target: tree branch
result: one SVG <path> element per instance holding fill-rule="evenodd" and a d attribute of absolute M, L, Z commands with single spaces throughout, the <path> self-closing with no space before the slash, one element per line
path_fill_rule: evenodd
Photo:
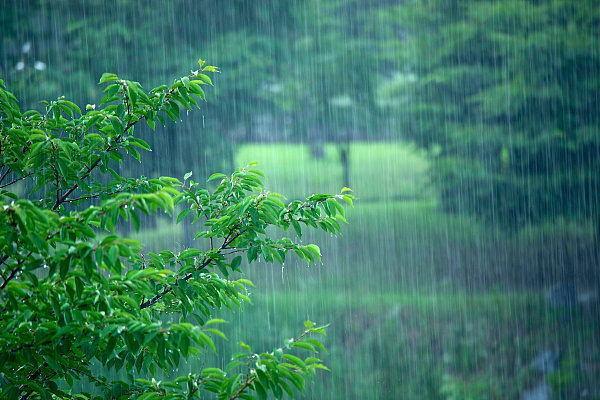
<path fill-rule="evenodd" d="M 249 386 L 253 384 L 257 377 L 257 373 L 249 372 L 245 382 L 229 397 L 229 400 L 234 400 L 240 397 Z M 292 339 L 291 342 L 296 342 L 300 340 L 310 332 L 308 330 L 304 330 L 298 337 Z"/>
<path fill-rule="evenodd" d="M 55 211 L 61 204 L 65 202 L 72 193 L 79 187 L 79 183 L 75 183 L 61 196 L 58 198 L 52 207 L 52 210 Z M 82 180 L 87 178 L 92 172 L 101 162 L 101 158 L 98 158 L 91 166 L 87 168 L 86 172 L 77 180 Z M 106 151 L 111 151 L 108 147 Z"/>
<path fill-rule="evenodd" d="M 21 269 L 20 263 L 18 263 L 16 268 L 15 268 L 11 271 L 9 275 L 3 282 L 0 286 L 0 290 L 4 289 L 11 280 L 15 278 L 18 273 Z M 29 256 L 30 255 L 26 256 L 29 257 Z"/>
<path fill-rule="evenodd" d="M 10 171 L 10 170 L 9 166 L 5 172 L 4 172 L 0 178 L 0 184 L 3 181 Z M 1 167 L 4 168 L 4 165 Z"/>
<path fill-rule="evenodd" d="M 104 193 L 98 193 L 87 195 L 81 196 L 76 198 L 72 198 L 64 200 L 63 203 L 71 203 L 83 200 L 86 200 L 98 198 L 104 195 L 107 196 L 115 195 L 116 194 L 124 192 L 122 191 L 112 191 L 114 192 Z"/>
<path fill-rule="evenodd" d="M 249 373 L 247 378 L 243 385 L 239 387 L 237 391 L 230 397 L 229 396 L 229 400 L 234 400 L 240 397 L 247 388 L 253 383 L 256 378 L 256 374 Z"/>
<path fill-rule="evenodd" d="M 17 262 L 17 267 L 12 270 L 8 277 L 4 279 L 3 283 L 0 286 L 0 290 L 4 289 L 11 280 L 13 280 L 21 269 L 21 264 L 27 259 L 35 252 L 29 250 L 29 253 L 21 260 Z M 59 229 L 53 233 L 47 234 L 45 240 L 47 241 L 51 239 L 60 233 L 61 229 Z M 9 256 L 5 254 L 0 260 L 0 266 L 8 260 Z"/>
<path fill-rule="evenodd" d="M 152 298 L 145 301 L 140 304 L 140 309 L 144 309 L 152 306 L 158 302 L 166 295 L 172 291 L 174 286 L 180 281 L 187 281 L 193 277 L 193 273 L 189 273 L 180 278 L 178 278 L 174 284 L 164 288 Z M 226 240 L 224 242 L 218 250 L 219 253 L 228 246 L 232 242 L 243 233 L 241 231 L 236 234 L 230 237 Z M 200 266 L 196 268 L 195 273 L 202 270 L 212 263 L 212 259 L 208 258 L 203 261 Z"/>
<path fill-rule="evenodd" d="M 0 186 L 0 188 L 4 188 L 9 186 L 19 181 L 27 178 L 32 175 L 34 174 L 31 172 L 21 177 L 17 178 L 12 181 Z M 0 183 L 2 179 L 3 180 L 6 175 L 7 171 L 3 176 L 1 180 L 0 179 Z"/>
<path fill-rule="evenodd" d="M 126 125 L 123 130 L 123 134 L 117 135 L 114 144 L 109 145 L 103 152 L 108 152 L 114 150 L 114 145 L 118 144 L 121 140 L 123 135 L 129 131 L 133 126 L 142 121 L 146 117 L 142 116 L 134 120 L 129 121 Z M 79 187 L 79 183 L 75 183 L 53 204 L 52 209 L 54 212 L 59 206 L 67 201 L 69 196 Z M 101 162 L 100 156 L 84 173 L 78 180 L 82 180 L 86 179 Z M 165 95 L 163 102 L 174 92 L 174 89 L 170 89 Z M 125 98 L 124 101 L 128 107 L 128 102 Z"/>

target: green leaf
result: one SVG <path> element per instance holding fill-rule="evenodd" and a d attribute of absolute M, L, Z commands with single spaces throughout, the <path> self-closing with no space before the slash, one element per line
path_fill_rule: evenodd
<path fill-rule="evenodd" d="M 118 76 L 116 74 L 110 73 L 103 73 L 99 81 L 99 84 L 110 82 L 118 80 Z"/>
<path fill-rule="evenodd" d="M 232 260 L 231 264 L 231 268 L 234 270 L 237 270 L 241 264 L 242 258 L 241 256 L 237 256 Z"/>
<path fill-rule="evenodd" d="M 212 176 L 211 174 L 207 180 L 207 182 L 213 181 L 218 179 L 222 179 L 226 178 L 226 175 L 222 173 L 213 173 Z"/>
<path fill-rule="evenodd" d="M 188 208 L 181 211 L 178 215 L 176 221 L 178 224 L 182 221 L 190 214 L 192 210 Z"/>
<path fill-rule="evenodd" d="M 222 324 L 227 322 L 227 321 L 223 319 L 215 318 L 216 319 L 211 319 L 207 321 L 206 320 L 205 326 L 208 326 L 216 324 Z"/>

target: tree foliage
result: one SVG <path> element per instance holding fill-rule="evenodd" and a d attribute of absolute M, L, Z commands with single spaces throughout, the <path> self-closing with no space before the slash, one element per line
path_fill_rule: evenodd
<path fill-rule="evenodd" d="M 389 24 L 403 30 L 405 38 L 398 52 L 405 60 L 406 68 L 386 89 L 388 98 L 394 99 L 392 109 L 399 111 L 404 132 L 425 146 L 436 149 L 439 153 L 434 169 L 446 210 L 469 213 L 507 225 L 520 225 L 558 216 L 584 219 L 599 215 L 597 192 L 599 188 L 600 119 L 598 98 L 600 62 L 598 47 L 600 12 L 595 1 L 546 0 L 542 1 L 455 1 L 407 2 L 388 15 Z"/>
<path fill-rule="evenodd" d="M 268 262 L 283 262 L 290 251 L 311 264 L 322 257 L 315 244 L 303 244 L 283 236 L 288 229 L 299 237 L 307 226 L 337 234 L 345 221 L 343 203 L 352 203 L 353 198 L 346 188 L 339 195 L 317 194 L 285 204 L 283 196 L 264 189 L 261 172 L 251 165 L 237 170 L 232 175 L 212 174 L 205 185 L 194 180 L 189 172 L 181 180 L 169 177 L 124 177 L 118 170 L 126 155 L 140 161 L 140 151 L 150 151 L 150 145 L 135 132 L 141 123 L 153 129 L 180 118 L 181 110 L 191 110 L 205 99 L 204 90 L 217 68 L 200 61 L 198 69 L 168 85 L 163 85 L 146 92 L 140 84 L 106 72 L 100 79 L 104 95 L 98 104 L 88 104 L 84 110 L 65 98 L 46 102 L 43 112 L 21 109 L 16 98 L 0 80 L 0 372 L 0 392 L 4 398 L 80 398 L 190 399 L 211 396 L 222 399 L 279 397 L 304 388 L 305 381 L 319 369 L 326 369 L 318 357 L 324 346 L 312 336 L 325 333 L 325 328 L 307 321 L 299 335 L 271 352 L 255 353 L 246 343 L 225 368 L 208 368 L 167 381 L 152 379 L 162 371 L 168 375 L 183 359 L 201 357 L 205 352 L 217 350 L 216 338 L 225 336 L 216 327 L 224 321 L 213 317 L 218 310 L 247 302 L 249 281 L 239 277 L 242 265 L 261 259 Z M 146 253 L 142 243 L 120 235 L 117 228 L 128 222 L 138 229 L 143 215 L 162 213 L 176 214 L 177 222 L 196 226 L 198 247 Z M 76 386 L 83 381 L 96 386 L 92 393 L 77 393 Z"/>

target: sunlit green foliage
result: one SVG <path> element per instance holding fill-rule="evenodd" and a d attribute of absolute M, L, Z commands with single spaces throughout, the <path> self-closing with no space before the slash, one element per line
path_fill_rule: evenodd
<path fill-rule="evenodd" d="M 306 321 L 303 332 L 274 351 L 255 354 L 246 344 L 224 369 L 208 368 L 166 382 L 151 378 L 161 371 L 171 372 L 183 358 L 197 357 L 218 347 L 213 338 L 225 336 L 214 326 L 225 321 L 213 318 L 213 311 L 248 301 L 248 280 L 231 276 L 239 272 L 243 261 L 283 262 L 290 251 L 310 264 L 321 259 L 319 247 L 281 236 L 288 230 L 299 237 L 305 227 L 314 227 L 336 235 L 345 221 L 343 203 L 352 204 L 353 197 L 346 188 L 339 195 L 317 194 L 285 204 L 283 196 L 264 189 L 261 172 L 250 165 L 229 175 L 213 174 L 205 186 L 191 179 L 191 171 L 181 180 L 172 177 L 130 178 L 120 175 L 119 166 L 126 154 L 140 160 L 140 150 L 150 150 L 148 143 L 136 135 L 135 128 L 142 122 L 153 128 L 179 119 L 181 111 L 196 108 L 217 69 L 200 60 L 198 69 L 170 84 L 145 91 L 140 84 L 106 73 L 99 79 L 105 95 L 98 105 L 89 103 L 83 111 L 74 103 L 63 98 L 45 103 L 45 111 L 22 111 L 14 95 L 0 82 L 0 309 L 0 390 L 4 398 L 96 398 L 185 399 L 212 396 L 225 399 L 294 395 L 318 369 L 327 369 L 315 355 L 324 349 L 321 343 L 310 336 L 325 333 L 324 327 Z M 137 229 L 144 215 L 162 213 L 177 214 L 177 222 L 197 225 L 198 248 L 145 252 L 141 242 L 120 236 L 116 228 L 128 221 Z M 83 380 L 96 386 L 95 393 L 73 393 L 73 385 Z M 122 371 L 123 380 L 110 379 L 112 371 Z"/>
<path fill-rule="evenodd" d="M 382 142 L 354 141 L 349 145 L 350 157 L 350 181 L 355 192 L 361 194 L 361 201 L 378 201 L 392 199 L 432 199 L 435 194 L 428 182 L 429 165 L 422 151 L 410 144 L 394 142 Z M 309 145 L 297 144 L 245 144 L 238 147 L 236 161 L 240 165 L 256 160 L 268 176 L 267 182 L 285 191 L 287 195 L 293 198 L 299 198 L 308 190 L 328 192 L 338 187 L 343 175 L 343 169 L 339 161 L 339 154 L 336 144 L 324 144 L 322 158 L 312 157 Z M 386 172 L 381 174 L 381 165 L 386 165 Z M 328 171 L 324 175 L 321 171 Z"/>

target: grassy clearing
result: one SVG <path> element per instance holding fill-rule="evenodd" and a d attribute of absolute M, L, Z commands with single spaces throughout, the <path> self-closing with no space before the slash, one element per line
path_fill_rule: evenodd
<path fill-rule="evenodd" d="M 355 142 L 350 146 L 350 179 L 352 188 L 362 200 L 380 200 L 396 198 L 419 198 L 432 196 L 427 177 L 428 163 L 424 155 L 409 143 L 389 142 L 381 143 Z M 242 165 L 255 161 L 266 174 L 268 185 L 272 189 L 286 194 L 291 198 L 298 198 L 314 192 L 338 192 L 342 185 L 342 169 L 339 159 L 339 154 L 336 145 L 325 145 L 323 158 L 317 159 L 312 156 L 308 145 L 292 144 L 244 144 L 238 150 L 235 163 Z"/>

